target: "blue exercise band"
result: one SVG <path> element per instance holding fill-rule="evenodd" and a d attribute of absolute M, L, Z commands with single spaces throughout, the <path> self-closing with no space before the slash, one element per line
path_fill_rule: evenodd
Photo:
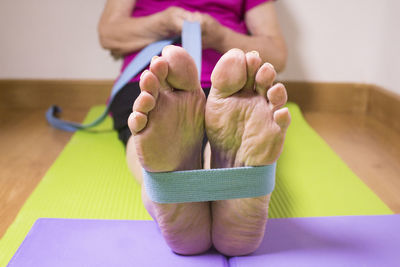
<path fill-rule="evenodd" d="M 62 112 L 61 108 L 55 105 L 51 106 L 46 112 L 46 118 L 50 125 L 61 130 L 73 132 L 77 130 L 87 129 L 95 126 L 99 124 L 107 117 L 112 103 L 116 95 L 131 79 L 137 75 L 148 66 L 151 60 L 154 56 L 159 55 L 164 47 L 177 41 L 180 38 L 176 37 L 171 39 L 163 40 L 153 43 L 147 46 L 129 63 L 113 86 L 109 101 L 107 107 L 99 117 L 89 124 L 84 124 L 63 120 L 56 117 Z M 201 72 L 201 31 L 200 24 L 195 22 L 189 22 L 185 21 L 183 26 L 182 35 L 182 45 L 194 59 L 200 76 Z"/>
<path fill-rule="evenodd" d="M 182 43 L 182 47 L 189 53 L 194 60 L 197 67 L 199 80 L 201 76 L 202 51 L 201 28 L 199 23 L 197 23 L 189 22 L 185 21 L 183 26 L 184 28 L 181 39 Z"/>
<path fill-rule="evenodd" d="M 160 173 L 143 171 L 143 178 L 145 189 L 150 199 L 155 202 L 162 203 L 174 203 L 193 202 L 212 201 L 239 198 L 246 198 L 262 196 L 270 194 L 273 190 L 275 185 L 275 177 L 276 163 L 258 167 L 245 167 L 217 169 L 207 169 L 183 171 L 167 172 Z"/>

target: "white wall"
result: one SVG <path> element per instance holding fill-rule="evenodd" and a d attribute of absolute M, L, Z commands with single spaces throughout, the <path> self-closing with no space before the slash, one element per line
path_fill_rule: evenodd
<path fill-rule="evenodd" d="M 115 62 L 106 51 L 100 47 L 97 34 L 97 24 L 106 0 L 0 0 L 0 78 L 33 78 L 90 79 L 114 79 L 118 73 L 121 62 Z"/>
<path fill-rule="evenodd" d="M 314 81 L 375 83 L 400 94 L 400 20 L 397 15 L 400 10 L 400 2 L 392 0 L 333 0 L 329 1 L 307 0 L 280 0 L 276 2 L 281 24 L 289 46 L 289 59 L 287 68 L 279 77 L 285 80 L 299 80 Z M 79 79 L 114 79 L 118 73 L 121 62 L 116 62 L 99 46 L 97 36 L 97 22 L 106 0 L 72 0 L 68 1 L 36 0 L 0 0 L 0 78 Z"/>
<path fill-rule="evenodd" d="M 286 70 L 281 74 L 280 78 L 286 80 L 299 80 L 337 82 L 356 82 L 377 84 L 400 94 L 400 20 L 398 14 L 400 10 L 400 2 L 392 0 L 337 0 L 333 1 L 303 0 L 294 0 L 292 1 L 277 1 L 277 7 L 281 24 L 289 46 L 289 58 Z"/>

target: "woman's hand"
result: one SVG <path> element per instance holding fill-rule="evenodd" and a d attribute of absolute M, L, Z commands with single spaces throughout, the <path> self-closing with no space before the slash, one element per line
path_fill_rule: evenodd
<path fill-rule="evenodd" d="M 202 36 L 202 43 L 203 49 L 211 48 L 215 49 L 218 43 L 221 42 L 222 38 L 223 30 L 225 27 L 221 25 L 218 21 L 211 16 L 207 14 L 198 12 L 193 12 L 188 20 L 190 21 L 194 21 L 199 22 L 201 26 Z"/>
<path fill-rule="evenodd" d="M 202 32 L 202 38 L 203 48 L 211 48 L 216 50 L 223 54 L 233 48 L 238 48 L 246 52 L 258 51 L 263 62 L 268 62 L 272 64 L 277 72 L 282 71 L 286 63 L 287 53 L 285 42 L 279 26 L 277 17 L 273 1 L 269 1 L 252 8 L 245 13 L 245 22 L 248 30 L 248 34 L 239 33 L 222 25 L 215 19 L 207 14 L 197 12 L 193 12 L 190 21 L 197 21 L 201 24 Z"/>
<path fill-rule="evenodd" d="M 177 7 L 172 6 L 158 13 L 158 17 L 159 15 L 162 22 L 162 27 L 164 27 L 162 31 L 162 35 L 161 38 L 169 37 L 171 36 L 180 35 L 183 27 L 183 22 L 186 20 L 190 20 L 191 17 L 193 13 L 184 9 Z"/>
<path fill-rule="evenodd" d="M 100 44 L 106 49 L 110 51 L 114 58 L 118 58 L 124 55 L 141 49 L 147 45 L 156 41 L 180 34 L 182 30 L 184 20 L 189 20 L 192 13 L 181 8 L 177 7 L 171 7 L 157 13 L 148 16 L 136 17 L 131 17 L 131 13 L 135 6 L 137 0 L 107 0 L 107 2 L 98 26 Z"/>

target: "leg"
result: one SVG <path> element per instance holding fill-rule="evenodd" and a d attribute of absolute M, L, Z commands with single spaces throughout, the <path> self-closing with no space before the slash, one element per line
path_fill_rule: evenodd
<path fill-rule="evenodd" d="M 204 119 L 205 97 L 200 85 L 195 64 L 191 57 L 180 47 L 168 46 L 162 51 L 162 57 L 154 58 L 150 66 L 150 70 L 143 73 L 140 81 L 141 93 L 134 104 L 133 111 L 128 120 L 128 124 L 133 136 L 129 141 L 127 149 L 127 155 L 128 165 L 141 183 L 141 168 L 154 172 L 161 172 L 196 169 L 201 168 L 201 149 L 204 130 Z M 142 195 L 145 206 L 158 225 L 166 241 L 173 251 L 182 254 L 194 254 L 201 253 L 209 249 L 211 245 L 211 223 L 210 206 L 208 202 L 168 204 L 162 204 L 151 201 L 147 196 L 146 192 L 142 188 Z"/>
<path fill-rule="evenodd" d="M 233 49 L 225 54 L 217 64 L 212 74 L 212 86 L 206 107 L 206 130 L 211 146 L 211 168 L 218 168 L 268 165 L 276 161 L 282 150 L 285 133 L 290 121 L 290 116 L 287 108 L 282 108 L 287 99 L 286 90 L 282 84 L 271 85 L 276 75 L 272 65 L 266 63 L 261 66 L 261 59 L 255 51 L 245 54 L 241 50 Z M 221 253 L 232 256 L 249 254 L 257 249 L 263 238 L 267 218 L 269 195 L 262 197 L 216 201 L 212 203 L 212 236 L 213 244 Z"/>
<path fill-rule="evenodd" d="M 204 164 L 203 168 L 206 169 L 210 169 L 211 167 L 211 149 L 210 144 L 211 143 L 207 142 L 206 146 L 205 146 L 203 155 L 204 159 Z"/>
<path fill-rule="evenodd" d="M 128 141 L 126 147 L 126 156 L 127 164 L 129 169 L 132 173 L 139 184 L 142 185 L 143 182 L 142 167 L 139 161 L 139 158 L 136 152 L 135 142 L 133 136 L 131 136 Z"/>

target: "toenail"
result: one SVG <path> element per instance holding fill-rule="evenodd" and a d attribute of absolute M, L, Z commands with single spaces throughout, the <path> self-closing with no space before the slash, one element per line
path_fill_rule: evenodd
<path fill-rule="evenodd" d="M 150 71 L 146 69 L 146 70 L 143 71 L 140 77 L 141 80 L 142 78 L 143 77 L 145 73 L 149 72 Z"/>
<path fill-rule="evenodd" d="M 271 69 L 275 70 L 274 66 L 270 63 L 266 62 L 265 64 L 269 66 Z"/>
<path fill-rule="evenodd" d="M 157 56 L 154 56 L 152 57 L 151 62 L 152 62 L 158 58 L 160 57 L 156 55 Z"/>
<path fill-rule="evenodd" d="M 252 51 L 251 52 L 251 53 L 257 56 L 259 56 L 259 52 L 254 50 Z"/>

